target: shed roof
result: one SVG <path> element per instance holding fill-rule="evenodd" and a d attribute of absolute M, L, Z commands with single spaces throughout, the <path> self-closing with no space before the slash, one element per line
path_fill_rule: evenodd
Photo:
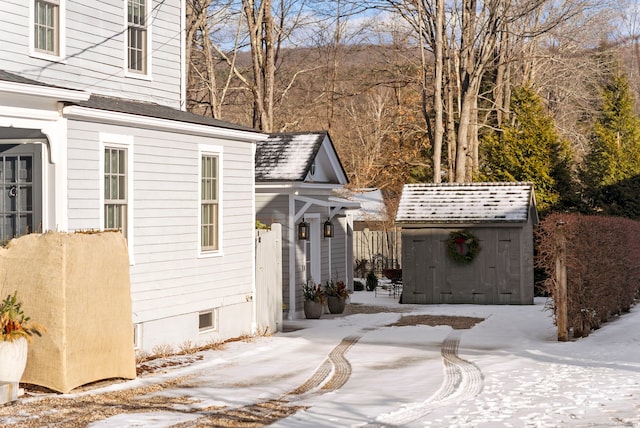
<path fill-rule="evenodd" d="M 535 207 L 534 184 L 526 182 L 516 182 L 512 183 L 460 183 L 438 184 L 431 183 L 415 184 L 405 184 L 396 215 L 396 223 L 484 223 L 527 222 L 531 211 L 533 223 L 537 222 L 537 211 Z"/>

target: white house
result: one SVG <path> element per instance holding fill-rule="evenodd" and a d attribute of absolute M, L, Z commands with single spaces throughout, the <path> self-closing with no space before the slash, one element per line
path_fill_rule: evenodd
<path fill-rule="evenodd" d="M 267 140 L 258 143 L 256 153 L 256 219 L 266 224 L 276 222 L 282 225 L 283 302 L 287 319 L 301 318 L 303 305 L 302 285 L 311 280 L 314 284 L 324 283 L 328 280 L 344 280 L 350 289 L 353 281 L 353 224 L 347 219 L 346 210 L 360 208 L 360 203 L 340 197 L 339 193 L 349 182 L 328 132 L 272 133 Z M 305 227 L 306 236 L 300 237 L 300 227 Z M 331 237 L 325 232 L 330 223 L 332 230 Z"/>
<path fill-rule="evenodd" d="M 133 318 L 137 348 L 151 351 L 155 346 L 215 341 L 252 332 L 253 325 L 255 205 L 254 190 L 254 144 L 266 136 L 248 128 L 185 113 L 185 0 L 104 0 L 92 2 L 69 0 L 0 1 L 0 138 L 0 192 L 1 240 L 8 240 L 27 231 L 120 229 L 128 240 Z"/>

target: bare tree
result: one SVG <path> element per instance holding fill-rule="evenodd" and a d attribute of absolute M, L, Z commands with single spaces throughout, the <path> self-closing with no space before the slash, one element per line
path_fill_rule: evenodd
<path fill-rule="evenodd" d="M 435 176 L 440 159 L 436 137 L 443 133 L 448 147 L 449 180 L 459 182 L 470 181 L 477 170 L 479 163 L 478 156 L 479 132 L 489 117 L 495 117 L 500 124 L 507 109 L 510 94 L 509 85 L 513 76 L 513 70 L 523 59 L 528 48 L 530 55 L 537 55 L 539 51 L 530 45 L 536 39 L 577 16 L 585 13 L 594 2 L 590 0 L 572 0 L 561 2 L 549 0 L 456 0 L 445 3 L 439 0 L 387 0 L 383 3 L 402 16 L 414 29 L 421 44 L 429 48 L 434 59 L 433 76 L 429 76 L 433 89 L 433 112 L 424 104 L 426 121 L 434 118 L 434 126 L 430 127 L 434 144 L 434 182 L 440 178 Z M 489 71 L 493 80 L 492 90 L 487 94 L 479 93 Z M 481 117 L 479 108 L 487 109 Z M 438 111 L 443 104 L 443 117 Z M 444 86 L 441 94 L 439 84 Z"/>

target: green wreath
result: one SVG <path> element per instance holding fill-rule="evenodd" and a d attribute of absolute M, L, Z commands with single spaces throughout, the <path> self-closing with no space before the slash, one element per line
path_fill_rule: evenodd
<path fill-rule="evenodd" d="M 472 262 L 480 251 L 481 249 L 478 238 L 470 232 L 466 231 L 454 231 L 450 233 L 446 242 L 447 250 L 447 254 L 456 262 L 462 264 L 468 264 Z"/>

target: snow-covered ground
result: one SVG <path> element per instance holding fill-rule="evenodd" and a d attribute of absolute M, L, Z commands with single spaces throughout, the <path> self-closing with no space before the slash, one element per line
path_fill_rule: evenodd
<path fill-rule="evenodd" d="M 545 299 L 538 298 L 533 306 L 422 305 L 399 305 L 394 297 L 363 291 L 352 294 L 352 303 L 384 305 L 409 311 L 404 313 L 388 312 L 285 322 L 288 327 L 304 327 L 297 330 L 251 341 L 230 343 L 223 350 L 203 352 L 203 359 L 187 366 L 107 387 L 106 391 L 157 383 L 179 377 L 186 377 L 186 382 L 153 393 L 165 397 L 188 397 L 195 402 L 165 407 L 155 412 L 121 414 L 91 425 L 95 427 L 163 427 L 195 421 L 203 415 L 184 411 L 184 407 L 204 409 L 210 406 L 241 407 L 274 399 L 294 405 L 307 407 L 273 423 L 274 427 L 352 427 L 371 426 L 444 427 L 602 427 L 623 426 L 640 427 L 640 307 L 606 324 L 586 338 L 564 343 L 556 341 L 557 333 L 549 311 L 544 309 Z M 469 330 L 454 330 L 447 326 L 389 326 L 404 314 L 458 315 L 485 318 Z"/>

